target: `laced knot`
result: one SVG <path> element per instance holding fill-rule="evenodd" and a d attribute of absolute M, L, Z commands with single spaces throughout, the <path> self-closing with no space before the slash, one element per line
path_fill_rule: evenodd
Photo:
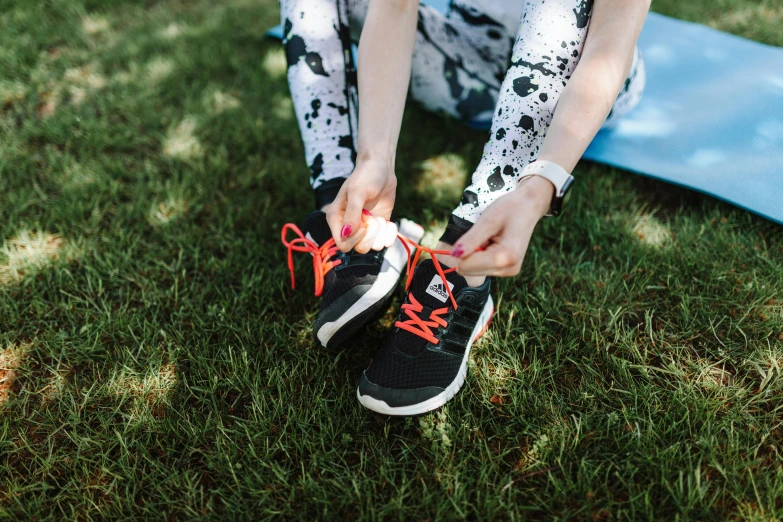
<path fill-rule="evenodd" d="M 455 309 L 459 308 L 452 293 L 445 274 L 456 271 L 456 267 L 448 268 L 444 270 L 436 256 L 439 255 L 449 255 L 451 251 L 445 250 L 436 250 L 418 244 L 414 241 L 398 233 L 398 238 L 405 248 L 408 255 L 407 260 L 406 273 L 407 277 L 406 288 L 406 293 L 411 283 L 413 272 L 422 253 L 428 253 L 438 274 L 444 283 L 445 289 Z M 411 252 L 415 253 L 411 259 Z M 412 251 L 411 247 L 416 249 Z"/>
<path fill-rule="evenodd" d="M 395 326 L 418 336 L 433 344 L 439 344 L 439 340 L 433 334 L 432 328 L 445 327 L 449 324 L 441 316 L 448 313 L 449 307 L 431 310 L 428 320 L 424 320 L 419 314 L 423 311 L 423 307 L 412 293 L 408 293 L 409 303 L 402 304 L 401 309 L 409 319 L 402 321 L 396 321 Z M 420 257 L 423 252 L 429 253 L 436 271 L 444 283 L 444 287 L 455 310 L 459 307 L 451 291 L 450 286 L 445 274 L 455 271 L 456 267 L 444 269 L 438 260 L 436 255 L 447 255 L 451 252 L 444 250 L 435 250 L 420 245 L 401 235 L 397 234 L 408 254 L 408 258 L 406 270 L 407 275 L 406 292 L 408 291 L 412 278 L 412 273 L 417 264 Z M 416 249 L 411 260 L 411 247 Z"/>
<path fill-rule="evenodd" d="M 295 289 L 295 277 L 293 257 L 293 251 L 310 253 L 313 257 L 313 267 L 315 279 L 315 295 L 320 296 L 323 291 L 325 274 L 338 265 L 342 264 L 342 260 L 338 259 L 336 260 L 332 259 L 336 254 L 338 249 L 333 238 L 331 238 L 320 247 L 315 241 L 307 238 L 295 224 L 290 223 L 283 225 L 281 236 L 282 244 L 288 248 L 288 266 L 291 276 L 291 286 Z M 294 232 L 298 236 L 288 242 L 286 238 L 289 230 Z"/>

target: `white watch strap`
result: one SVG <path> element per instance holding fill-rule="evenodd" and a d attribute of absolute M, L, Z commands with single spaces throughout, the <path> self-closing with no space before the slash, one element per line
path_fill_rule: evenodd
<path fill-rule="evenodd" d="M 519 182 L 528 177 L 536 175 L 546 178 L 555 186 L 555 197 L 562 197 L 564 186 L 571 176 L 567 171 L 557 164 L 553 162 L 544 160 L 538 160 L 528 164 L 523 170 Z"/>

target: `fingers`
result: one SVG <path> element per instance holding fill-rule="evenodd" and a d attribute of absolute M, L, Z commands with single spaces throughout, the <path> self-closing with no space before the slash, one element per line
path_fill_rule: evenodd
<path fill-rule="evenodd" d="M 335 199 L 330 205 L 326 213 L 326 218 L 333 238 L 337 241 L 339 240 L 340 236 L 347 197 L 345 190 L 345 184 L 338 193 Z"/>
<path fill-rule="evenodd" d="M 519 273 L 522 264 L 523 258 L 514 251 L 501 244 L 494 244 L 483 251 L 477 252 L 464 259 L 461 260 L 457 268 L 458 273 L 463 276 L 513 276 Z"/>
<path fill-rule="evenodd" d="M 371 250 L 381 228 L 381 222 L 378 218 L 370 216 L 365 216 L 366 231 L 361 240 L 356 243 L 354 247 L 355 251 L 362 254 L 370 251 Z"/>
<path fill-rule="evenodd" d="M 393 245 L 397 238 L 398 230 L 398 226 L 393 222 L 387 222 L 385 229 L 385 234 L 383 246 L 389 248 Z"/>
<path fill-rule="evenodd" d="M 358 226 L 349 221 L 349 212 L 345 209 L 353 199 L 341 190 L 336 198 L 327 211 L 327 221 L 338 248 L 344 252 L 348 252 L 352 249 L 359 253 L 366 253 L 372 250 L 379 250 L 392 246 L 397 236 L 398 229 L 395 223 L 386 221 L 383 217 L 375 216 L 367 210 L 360 208 L 358 213 L 359 217 Z"/>
<path fill-rule="evenodd" d="M 348 238 L 352 233 L 348 231 L 352 226 L 354 231 L 360 227 L 362 222 L 362 213 L 366 199 L 364 192 L 360 188 L 355 188 L 348 192 L 347 201 L 343 218 L 343 226 L 341 230 L 341 238 Z"/>
<path fill-rule="evenodd" d="M 452 249 L 451 256 L 460 259 L 468 257 L 472 255 L 481 247 L 488 242 L 502 230 L 502 222 L 485 213 L 479 219 L 475 225 L 459 239 Z"/>
<path fill-rule="evenodd" d="M 330 206 L 327 214 L 327 218 L 332 234 L 339 249 L 344 252 L 348 252 L 364 239 L 367 229 L 366 225 L 362 219 L 364 199 L 362 191 L 354 189 L 349 191 L 345 183 L 335 200 Z"/>
<path fill-rule="evenodd" d="M 363 217 L 365 225 L 365 231 L 364 236 L 354 247 L 355 251 L 359 253 L 366 253 L 372 250 L 378 251 L 388 247 L 392 246 L 397 237 L 397 233 L 398 229 L 396 224 L 378 216 L 373 216 L 365 214 Z"/>
<path fill-rule="evenodd" d="M 374 240 L 371 249 L 377 251 L 382 250 L 385 246 L 387 222 L 384 218 L 377 217 L 373 219 L 376 219 L 379 224 L 379 230 Z"/>

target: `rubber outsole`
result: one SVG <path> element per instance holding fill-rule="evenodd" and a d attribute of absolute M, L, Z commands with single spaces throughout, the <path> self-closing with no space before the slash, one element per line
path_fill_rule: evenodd
<path fill-rule="evenodd" d="M 494 305 L 491 295 L 487 301 L 471 336 L 471 340 L 467 346 L 458 372 L 453 381 L 439 394 L 419 403 L 403 406 L 393 407 L 388 405 L 385 401 L 373 398 L 369 395 L 362 395 L 357 387 L 357 398 L 363 406 L 378 413 L 393 416 L 410 416 L 423 414 L 436 409 L 440 407 L 453 398 L 463 385 L 467 375 L 467 363 L 472 346 L 487 330 L 494 314 Z"/>

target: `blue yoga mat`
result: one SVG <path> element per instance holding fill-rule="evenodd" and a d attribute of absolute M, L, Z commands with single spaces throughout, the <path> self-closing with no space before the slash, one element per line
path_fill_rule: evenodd
<path fill-rule="evenodd" d="M 779 223 L 783 224 L 783 49 L 736 37 L 701 25 L 650 13 L 638 41 L 646 64 L 647 83 L 641 103 L 613 128 L 601 130 L 586 151 L 584 158 L 706 193 Z M 426 3 L 445 10 L 448 0 L 434 0 Z M 278 38 L 282 36 L 281 27 L 275 27 L 268 33 Z M 473 122 L 473 126 L 487 126 L 487 122 Z"/>

